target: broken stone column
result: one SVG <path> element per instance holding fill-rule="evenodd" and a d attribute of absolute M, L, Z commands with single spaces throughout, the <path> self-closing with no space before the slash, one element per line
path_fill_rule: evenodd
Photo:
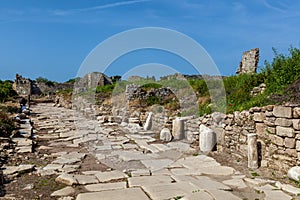
<path fill-rule="evenodd" d="M 144 126 L 144 130 L 146 131 L 151 129 L 152 128 L 152 124 L 153 112 L 149 112 L 148 117 L 147 116 L 146 122 Z"/>
<path fill-rule="evenodd" d="M 172 136 L 170 130 L 167 128 L 163 128 L 160 133 L 160 140 L 164 141 L 169 142 L 172 140 Z"/>
<path fill-rule="evenodd" d="M 208 153 L 214 149 L 217 143 L 217 139 L 216 134 L 213 130 L 202 124 L 200 126 L 199 146 L 201 152 Z"/>
<path fill-rule="evenodd" d="M 180 118 L 175 118 L 177 119 L 173 120 L 172 129 L 172 134 L 174 139 L 179 139 L 177 140 L 183 139 L 185 138 L 184 127 L 184 120 Z"/>
<path fill-rule="evenodd" d="M 249 134 L 247 135 L 248 143 L 248 168 L 255 169 L 259 168 L 258 167 L 258 157 L 257 140 L 257 134 Z"/>
<path fill-rule="evenodd" d="M 289 178 L 290 178 L 296 181 L 299 181 L 300 173 L 300 168 L 299 166 L 295 166 L 293 167 L 288 170 L 288 174 L 287 174 Z"/>

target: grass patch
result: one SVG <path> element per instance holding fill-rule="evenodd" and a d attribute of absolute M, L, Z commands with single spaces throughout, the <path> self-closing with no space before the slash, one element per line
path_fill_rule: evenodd
<path fill-rule="evenodd" d="M 182 196 L 177 196 L 172 199 L 176 200 L 181 199 L 184 197 Z"/>
<path fill-rule="evenodd" d="M 115 85 L 105 85 L 103 86 L 97 86 L 96 89 L 96 93 L 111 93 L 114 89 Z"/>
<path fill-rule="evenodd" d="M 34 188 L 37 190 L 45 190 L 43 189 L 49 190 L 53 192 L 57 190 L 59 190 L 65 187 L 65 185 L 55 182 L 55 178 L 54 177 L 48 178 L 50 177 L 44 177 L 41 179 L 36 183 Z"/>
<path fill-rule="evenodd" d="M 257 172 L 253 172 L 250 174 L 254 177 L 260 176 Z"/>

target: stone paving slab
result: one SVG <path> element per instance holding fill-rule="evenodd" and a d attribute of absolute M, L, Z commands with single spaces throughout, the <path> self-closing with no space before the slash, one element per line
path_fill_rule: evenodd
<path fill-rule="evenodd" d="M 82 193 L 77 196 L 76 200 L 121 200 L 125 199 L 132 200 L 150 200 L 144 192 L 139 188 L 125 188 L 127 189 L 114 190 L 110 191 L 106 191 L 87 193 Z"/>
<path fill-rule="evenodd" d="M 24 164 L 17 166 L 6 166 L 4 170 L 3 169 L 3 174 L 6 175 L 10 175 L 18 173 L 23 173 L 27 171 L 31 171 L 33 170 L 35 166 L 33 165 L 22 165 Z"/>
<path fill-rule="evenodd" d="M 152 170 L 156 170 L 161 169 L 168 166 L 172 163 L 173 163 L 173 161 L 169 159 L 150 159 L 148 160 L 141 160 L 142 164 L 144 164 L 148 169 Z"/>
<path fill-rule="evenodd" d="M 192 194 L 193 191 L 198 191 L 200 188 L 187 182 L 178 182 L 180 183 L 176 183 L 160 184 L 160 183 L 152 185 L 143 185 L 142 188 L 149 194 L 150 198 L 154 200 L 171 199 L 177 198 L 181 196 L 187 196 L 191 194 Z"/>
<path fill-rule="evenodd" d="M 129 187 L 136 187 L 148 185 L 166 184 L 171 183 L 174 181 L 170 176 L 164 175 L 159 175 L 157 176 L 148 176 L 134 177 L 128 178 L 128 183 Z"/>
<path fill-rule="evenodd" d="M 236 172 L 235 171 L 233 168 L 225 166 L 215 166 L 211 167 L 199 168 L 198 170 L 204 174 L 208 175 L 219 176 L 227 176 L 232 175 Z"/>
<path fill-rule="evenodd" d="M 259 191 L 264 192 L 265 196 L 265 200 L 292 200 L 292 197 L 286 194 L 277 188 L 273 186 L 272 186 L 269 184 L 259 187 L 254 188 Z"/>
<path fill-rule="evenodd" d="M 202 190 L 198 190 L 196 191 L 191 194 L 189 194 L 183 197 L 182 200 L 217 200 L 213 198 L 210 194 L 205 191 Z M 222 199 L 220 200 L 224 200 L 226 199 Z"/>
<path fill-rule="evenodd" d="M 74 177 L 74 175 L 64 173 L 62 174 L 55 179 L 56 182 L 60 182 L 64 184 L 69 185 L 69 186 L 78 184 L 77 180 Z"/>
<path fill-rule="evenodd" d="M 75 189 L 71 188 L 73 187 L 67 186 L 69 187 L 66 187 L 60 190 L 58 190 L 52 193 L 51 196 L 55 197 L 56 196 L 67 196 L 71 195 L 75 193 Z"/>
<path fill-rule="evenodd" d="M 203 173 L 201 171 L 193 170 L 186 168 L 173 168 L 175 169 L 170 169 L 170 172 L 175 175 L 183 175 L 187 176 L 198 175 L 202 175 Z"/>
<path fill-rule="evenodd" d="M 173 178 L 178 182 L 188 182 L 196 186 L 200 189 L 209 190 L 207 189 L 220 190 L 230 190 L 231 188 L 229 186 L 225 185 L 224 184 L 214 180 L 206 176 L 194 176 L 196 177 L 188 176 L 174 176 Z"/>
<path fill-rule="evenodd" d="M 205 156 L 190 156 L 192 157 L 188 157 L 180 159 L 175 162 L 175 164 L 181 165 L 187 168 L 192 169 L 197 169 L 207 167 L 211 167 L 220 166 L 220 162 L 219 164 L 215 159 Z"/>
<path fill-rule="evenodd" d="M 87 191 L 91 192 L 95 192 L 109 190 L 113 190 L 122 189 L 126 188 L 126 182 L 116 182 L 114 183 L 105 183 L 95 184 L 87 185 L 84 187 Z"/>
<path fill-rule="evenodd" d="M 122 159 L 122 160 L 127 162 L 136 160 L 140 160 L 153 159 L 153 155 L 147 154 L 143 154 L 142 152 L 136 151 L 119 151 L 117 152 L 112 152 L 113 154 L 118 155 L 119 155 L 119 158 Z"/>
<path fill-rule="evenodd" d="M 233 188 L 244 189 L 248 187 L 243 180 L 244 179 L 240 179 L 235 178 L 233 179 L 228 180 L 224 181 L 223 180 L 223 184 L 227 185 Z"/>
<path fill-rule="evenodd" d="M 62 169 L 64 165 L 62 164 L 51 164 L 53 163 L 49 164 L 42 169 L 45 170 L 55 170 Z"/>
<path fill-rule="evenodd" d="M 95 176 L 91 175 L 74 175 L 74 178 L 77 180 L 78 184 L 83 185 L 92 184 L 99 183 L 99 181 Z"/>
<path fill-rule="evenodd" d="M 137 169 L 139 170 L 135 170 L 130 173 L 132 177 L 146 176 L 150 176 L 151 174 L 151 170 L 147 169 Z"/>
<path fill-rule="evenodd" d="M 211 190 L 206 190 L 214 199 L 219 200 L 242 200 L 242 199 L 233 194 L 229 191 L 218 190 L 214 190 L 210 189 Z"/>
<path fill-rule="evenodd" d="M 98 180 L 101 182 L 106 182 L 119 179 L 125 178 L 129 177 L 126 174 L 117 170 L 113 170 L 115 171 L 103 172 L 99 172 L 94 175 L 98 178 Z"/>
<path fill-rule="evenodd" d="M 286 192 L 294 195 L 299 196 L 300 194 L 300 188 L 297 188 L 293 186 L 286 184 L 281 184 L 280 182 L 276 182 L 275 186 L 279 188 L 280 189 L 281 189 Z"/>

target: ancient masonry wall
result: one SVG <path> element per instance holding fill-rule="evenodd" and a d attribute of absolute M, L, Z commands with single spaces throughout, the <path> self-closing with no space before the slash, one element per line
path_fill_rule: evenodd
<path fill-rule="evenodd" d="M 274 170 L 278 170 L 287 172 L 289 168 L 300 164 L 300 107 L 296 105 L 275 106 L 271 105 L 262 108 L 256 107 L 249 110 L 226 115 L 224 119 L 220 122 L 216 122 L 212 115 L 206 115 L 206 116 L 186 121 L 186 138 L 191 142 L 198 141 L 199 137 L 199 124 L 203 124 L 214 130 L 217 134 L 218 138 L 218 151 L 225 151 L 236 157 L 247 158 L 247 134 L 252 133 L 256 133 L 258 136 L 258 149 L 260 162 L 260 166 L 263 167 Z"/>

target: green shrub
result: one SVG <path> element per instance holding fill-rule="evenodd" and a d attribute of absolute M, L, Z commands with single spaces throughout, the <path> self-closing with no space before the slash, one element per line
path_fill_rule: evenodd
<path fill-rule="evenodd" d="M 164 87 L 170 87 L 170 88 L 179 90 L 180 89 L 185 89 L 190 87 L 190 85 L 188 81 L 186 80 L 171 79 L 169 80 L 162 80 L 158 81 L 158 84 L 162 85 Z"/>
<path fill-rule="evenodd" d="M 261 74 L 243 74 L 236 76 L 231 76 L 224 78 L 224 84 L 226 92 L 227 104 L 227 112 L 231 113 L 234 111 L 239 111 L 251 108 L 251 107 L 256 106 L 262 105 L 265 103 L 266 97 L 265 95 L 263 96 L 258 95 L 257 97 L 253 97 L 249 94 L 254 87 L 258 86 L 265 81 L 265 76 L 262 72 Z M 259 101 L 259 105 L 257 104 Z"/>
<path fill-rule="evenodd" d="M 1 81 L 0 79 L 0 102 L 2 102 L 6 101 L 12 97 L 18 96 L 17 95 L 17 94 L 15 90 L 14 90 L 12 86 L 12 82 L 10 81 Z"/>
<path fill-rule="evenodd" d="M 209 103 L 204 103 L 206 104 L 200 104 L 199 107 L 199 115 L 202 116 L 206 114 L 211 114 L 212 110 Z"/>
<path fill-rule="evenodd" d="M 44 83 L 46 85 L 50 87 L 53 87 L 55 84 L 55 82 L 54 82 L 42 77 L 38 77 L 37 79 L 36 77 L 36 82 L 40 83 Z"/>
<path fill-rule="evenodd" d="M 147 106 L 151 106 L 157 104 L 161 104 L 161 103 L 160 99 L 156 96 L 151 96 L 147 98 L 146 102 Z"/>
<path fill-rule="evenodd" d="M 273 49 L 275 56 L 273 59 L 272 63 L 266 62 L 265 63 L 265 67 L 262 72 L 263 73 L 265 74 L 266 78 L 267 89 L 268 93 L 276 93 L 278 94 L 283 93 L 284 89 L 290 84 L 292 83 L 300 77 L 300 50 L 293 47 L 292 46 L 289 50 L 289 55 L 278 54 L 276 50 L 273 47 Z"/>
<path fill-rule="evenodd" d="M 65 82 L 67 83 L 74 84 L 76 82 L 80 80 L 80 78 L 78 76 L 77 78 L 73 78 L 68 80 L 68 81 Z"/>
<path fill-rule="evenodd" d="M 162 87 L 163 86 L 157 83 L 148 83 L 143 85 L 142 84 L 141 88 L 146 90 L 153 89 L 158 89 Z"/>
<path fill-rule="evenodd" d="M 205 96 L 209 95 L 208 88 L 206 83 L 204 79 L 188 79 L 189 83 L 193 89 L 196 93 L 197 95 L 201 96 Z"/>
<path fill-rule="evenodd" d="M 2 106 L 1 104 L 0 109 L 0 111 L 6 113 L 17 113 L 19 109 L 18 107 L 10 106 Z"/>
<path fill-rule="evenodd" d="M 73 89 L 72 88 L 68 88 L 66 89 L 60 90 L 55 94 L 69 94 L 73 92 Z"/>
<path fill-rule="evenodd" d="M 106 85 L 102 86 L 97 86 L 96 91 L 96 93 L 111 93 L 113 90 L 115 86 L 116 85 Z"/>
<path fill-rule="evenodd" d="M 14 123 L 8 116 L 8 115 L 1 110 L 0 115 L 0 137 L 9 137 L 11 134 L 15 127 L 14 128 Z"/>

